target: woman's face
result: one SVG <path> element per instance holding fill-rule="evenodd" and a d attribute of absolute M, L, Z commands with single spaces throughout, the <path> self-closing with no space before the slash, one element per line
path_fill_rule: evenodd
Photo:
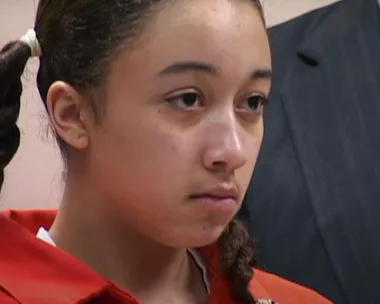
<path fill-rule="evenodd" d="M 270 52 L 265 30 L 259 14 L 250 1 L 202 0 L 180 1 L 160 11 L 148 25 L 136 48 L 123 52 L 113 64 L 106 85 L 107 104 L 104 117 L 98 125 L 94 124 L 90 130 L 87 156 L 90 164 L 93 186 L 104 194 L 109 200 L 105 209 L 112 210 L 115 221 L 122 221 L 131 229 L 168 246 L 181 247 L 192 247 L 203 246 L 216 240 L 239 209 L 256 161 L 263 135 L 262 105 L 270 91 Z"/>

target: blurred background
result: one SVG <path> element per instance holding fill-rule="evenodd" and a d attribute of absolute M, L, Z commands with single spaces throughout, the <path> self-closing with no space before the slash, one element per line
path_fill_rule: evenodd
<path fill-rule="evenodd" d="M 6 170 L 6 179 L 0 201 L 0 209 L 15 208 L 56 207 L 59 202 L 63 183 L 62 178 L 62 168 L 60 155 L 53 138 L 49 131 L 47 118 L 35 84 L 36 70 L 38 66 L 38 60 L 32 60 L 28 63 L 24 78 L 24 91 L 22 101 L 22 108 L 19 121 L 19 125 L 21 132 L 21 145 L 16 156 Z M 1 0 L 0 9 L 0 45 L 2 46 L 9 41 L 18 38 L 24 34 L 28 28 L 32 28 L 38 0 Z M 338 0 L 262 0 L 269 27 L 316 8 L 327 5 Z"/>

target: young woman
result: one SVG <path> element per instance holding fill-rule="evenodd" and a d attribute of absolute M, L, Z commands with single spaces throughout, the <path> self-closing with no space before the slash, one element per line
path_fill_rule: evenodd
<path fill-rule="evenodd" d="M 271 66 L 269 46 L 258 1 L 248 0 L 177 1 L 171 0 L 40 0 L 35 27 L 19 40 L 6 45 L 0 55 L 0 163 L 2 169 L 8 164 L 18 147 L 20 135 L 16 123 L 20 105 L 21 83 L 20 78 L 29 57 L 40 56 L 40 66 L 37 79 L 39 91 L 48 113 L 66 164 L 66 185 L 59 211 L 9 211 L 0 215 L 0 304 L 7 304 L 122 304 L 192 304 L 313 303 L 330 303 L 313 292 L 268 274 L 253 269 L 255 259 L 244 227 L 233 219 L 240 206 L 254 167 L 263 134 L 262 110 L 271 86 Z"/>

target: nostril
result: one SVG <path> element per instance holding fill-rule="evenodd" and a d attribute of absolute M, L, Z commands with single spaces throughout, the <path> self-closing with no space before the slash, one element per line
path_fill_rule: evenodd
<path fill-rule="evenodd" d="M 212 163 L 212 167 L 217 168 L 225 167 L 226 166 L 226 162 L 222 161 L 215 161 Z"/>
<path fill-rule="evenodd" d="M 227 162 L 223 161 L 214 161 L 211 166 L 212 167 L 209 167 L 210 172 L 221 174 L 224 176 L 225 174 L 229 175 L 231 170 L 231 169 Z"/>

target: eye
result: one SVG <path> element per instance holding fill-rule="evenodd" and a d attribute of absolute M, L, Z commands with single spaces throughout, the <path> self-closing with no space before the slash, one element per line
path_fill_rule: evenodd
<path fill-rule="evenodd" d="M 255 95 L 250 95 L 244 102 L 242 106 L 242 110 L 252 112 L 256 114 L 257 115 L 261 115 L 262 113 L 264 104 L 268 101 L 267 100 L 263 95 L 257 94 L 253 94 Z"/>
<path fill-rule="evenodd" d="M 180 109 L 188 110 L 194 108 L 198 108 L 202 106 L 202 99 L 199 93 L 197 92 L 191 91 L 187 91 L 189 92 L 185 92 L 179 93 L 170 97 L 166 98 L 166 101 L 172 105 Z"/>

